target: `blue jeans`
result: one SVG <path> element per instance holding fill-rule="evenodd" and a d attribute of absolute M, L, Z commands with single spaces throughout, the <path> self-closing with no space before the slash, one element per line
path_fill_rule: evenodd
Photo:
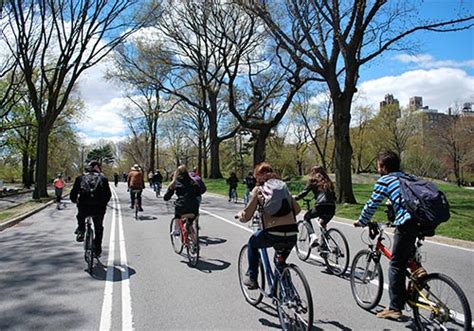
<path fill-rule="evenodd" d="M 296 246 L 297 235 L 286 236 L 278 236 L 270 234 L 265 229 L 263 230 L 259 230 L 253 234 L 250 238 L 248 242 L 248 257 L 249 265 L 248 274 L 251 279 L 257 280 L 258 275 L 259 253 L 258 248 L 264 248 L 273 247 L 277 243 L 291 243 Z M 289 256 L 291 250 L 283 252 L 285 259 Z"/>
<path fill-rule="evenodd" d="M 410 258 L 413 256 L 417 233 L 416 223 L 409 220 L 404 224 L 400 225 L 395 228 L 392 252 L 392 258 L 389 267 L 389 283 L 390 309 L 399 310 L 403 310 L 406 300 L 406 290 L 405 283 L 407 263 Z"/>
<path fill-rule="evenodd" d="M 251 190 L 247 188 L 245 191 L 244 198 L 244 204 L 246 207 L 248 203 Z"/>
<path fill-rule="evenodd" d="M 143 206 L 142 205 L 142 190 L 140 189 L 132 189 L 131 187 L 130 191 L 131 207 L 134 207 L 135 205 L 135 198 L 136 200 L 137 198 L 139 207 Z"/>

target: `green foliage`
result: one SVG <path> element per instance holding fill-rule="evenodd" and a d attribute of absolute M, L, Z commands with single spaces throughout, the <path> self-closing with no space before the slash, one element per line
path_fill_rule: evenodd
<path fill-rule="evenodd" d="M 87 157 L 87 161 L 96 160 L 100 162 L 102 164 L 112 164 L 114 161 L 114 155 L 112 147 L 110 144 L 108 144 L 95 148 L 88 152 Z"/>

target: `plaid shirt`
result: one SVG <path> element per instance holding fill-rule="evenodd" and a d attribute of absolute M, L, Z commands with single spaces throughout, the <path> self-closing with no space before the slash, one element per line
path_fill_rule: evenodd
<path fill-rule="evenodd" d="M 394 172 L 380 177 L 375 185 L 370 198 L 365 205 L 358 220 L 361 224 L 366 225 L 371 219 L 376 211 L 377 208 L 386 198 L 390 200 L 394 208 L 395 214 L 395 218 L 394 225 L 399 225 L 404 223 L 412 217 L 403 205 L 403 201 L 401 196 L 400 187 L 398 176 L 400 176 L 404 173 L 398 172 Z"/>

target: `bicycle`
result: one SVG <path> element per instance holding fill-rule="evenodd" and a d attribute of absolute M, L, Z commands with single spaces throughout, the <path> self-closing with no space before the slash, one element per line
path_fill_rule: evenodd
<path fill-rule="evenodd" d="M 244 245 L 239 254 L 238 264 L 239 282 L 242 292 L 246 301 L 253 306 L 257 306 L 262 300 L 264 296 L 272 300 L 276 306 L 282 329 L 287 330 L 299 329 L 310 330 L 313 326 L 313 303 L 310 288 L 307 280 L 300 268 L 293 264 L 286 264 L 283 253 L 293 248 L 293 244 L 286 244 L 282 243 L 274 246 L 276 257 L 273 270 L 270 264 L 267 250 L 266 248 L 258 249 L 260 254 L 258 288 L 256 289 L 249 289 L 243 282 L 244 277 L 248 269 L 248 244 Z M 259 209 L 255 214 L 250 225 L 254 228 L 254 232 L 261 228 L 261 210 Z M 265 287 L 268 282 L 268 289 Z"/>
<path fill-rule="evenodd" d="M 238 197 L 237 190 L 236 188 L 232 188 L 230 193 L 230 197 L 229 202 L 234 201 L 236 204 L 238 201 Z"/>
<path fill-rule="evenodd" d="M 327 229 L 321 225 L 317 217 L 314 222 L 318 225 L 319 239 L 319 244 L 316 248 L 320 255 L 323 259 L 329 272 L 337 276 L 344 275 L 348 267 L 350 258 L 350 253 L 347 240 L 341 231 L 335 228 Z M 303 261 L 306 261 L 310 256 L 312 248 L 310 242 L 310 234 L 316 234 L 310 221 L 300 220 L 298 223 L 298 237 L 296 247 L 297 256 Z M 306 204 L 306 209 L 310 211 L 310 204 L 311 200 L 303 199 Z"/>
<path fill-rule="evenodd" d="M 177 221 L 174 217 L 171 221 L 170 226 L 170 236 L 171 242 L 173 249 L 177 254 L 181 254 L 185 246 L 186 248 L 186 252 L 190 266 L 196 266 L 199 260 L 199 254 L 200 250 L 199 243 L 199 230 L 198 217 L 193 214 L 184 214 Z M 175 234 L 175 225 L 178 221 L 179 230 L 179 234 Z"/>
<path fill-rule="evenodd" d="M 94 231 L 92 225 L 93 223 L 92 216 L 88 216 L 87 218 L 86 216 L 86 228 L 84 242 L 84 256 L 87 266 L 87 270 L 89 274 L 93 274 L 92 273 L 94 262 L 94 252 L 95 248 L 94 241 Z"/>
<path fill-rule="evenodd" d="M 140 219 L 139 218 L 140 207 L 138 199 L 138 194 L 141 193 L 141 190 L 131 189 L 131 194 L 135 196 L 134 203 L 134 219 L 136 220 Z"/>
<path fill-rule="evenodd" d="M 472 330 L 472 320 L 470 306 L 464 293 L 457 283 L 449 277 L 441 273 L 430 273 L 422 277 L 416 277 L 415 270 L 421 266 L 421 256 L 420 249 L 425 236 L 418 234 L 413 258 L 409 260 L 406 272 L 409 280 L 407 287 L 407 303 L 412 309 L 416 326 L 421 330 L 430 329 L 457 329 Z M 382 255 L 391 260 L 391 251 L 382 243 L 385 239 L 385 234 L 382 224 L 372 221 L 368 226 L 370 239 L 374 242 L 362 240 L 368 245 L 368 249 L 363 249 L 356 254 L 352 263 L 350 281 L 352 293 L 358 305 L 365 310 L 369 310 L 377 306 L 381 298 L 384 284 L 380 259 Z"/>

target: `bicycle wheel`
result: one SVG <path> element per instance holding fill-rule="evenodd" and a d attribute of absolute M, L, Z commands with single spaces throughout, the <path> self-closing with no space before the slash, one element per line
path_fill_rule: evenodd
<path fill-rule="evenodd" d="M 138 220 L 138 216 L 139 208 L 137 203 L 136 202 L 135 207 L 134 216 L 135 220 Z"/>
<path fill-rule="evenodd" d="M 472 319 L 471 312 L 468 301 L 464 293 L 457 283 L 449 277 L 443 274 L 434 273 L 428 275 L 422 282 L 419 291 L 415 290 L 413 293 L 413 302 L 410 302 L 417 327 L 421 330 L 472 330 Z"/>
<path fill-rule="evenodd" d="M 179 232 L 180 233 L 176 235 L 174 234 L 175 228 L 175 221 L 174 217 L 171 221 L 170 226 L 170 236 L 171 242 L 173 249 L 177 254 L 181 254 L 181 253 L 183 250 L 183 245 L 182 234 L 180 230 L 178 230 Z"/>
<path fill-rule="evenodd" d="M 187 226 L 188 240 L 188 245 L 186 246 L 188 259 L 189 261 L 189 265 L 193 267 L 197 265 L 199 258 L 199 232 L 198 221 L 197 219 L 193 221 L 195 222 L 189 222 Z"/>
<path fill-rule="evenodd" d="M 93 232 L 92 230 L 89 226 L 86 231 L 85 246 L 85 258 L 87 265 L 87 271 L 92 275 L 94 255 L 93 257 L 94 251 L 94 243 Z"/>
<path fill-rule="evenodd" d="M 277 309 L 282 329 L 285 330 L 311 330 L 313 326 L 313 306 L 312 297 L 309 285 L 302 271 L 296 265 L 290 264 L 289 266 L 285 267 L 277 284 L 276 292 L 277 302 Z"/>
<path fill-rule="evenodd" d="M 350 255 L 349 257 L 349 248 L 347 240 L 341 231 L 335 228 L 331 228 L 325 233 L 325 238 L 321 244 L 325 243 L 327 245 L 326 249 L 321 248 L 326 254 L 323 255 L 328 271 L 337 276 L 344 275 L 348 267 Z"/>
<path fill-rule="evenodd" d="M 263 297 L 263 293 L 261 292 L 265 290 L 265 280 L 263 267 L 260 261 L 259 264 L 259 274 L 258 279 L 259 289 L 248 289 L 246 285 L 243 284 L 243 281 L 248 269 L 248 246 L 246 243 L 242 248 L 239 254 L 238 263 L 238 269 L 239 281 L 240 287 L 246 301 L 254 306 L 258 305 L 261 301 Z"/>
<path fill-rule="evenodd" d="M 313 233 L 313 229 L 309 223 L 305 221 L 299 221 L 297 227 L 298 225 L 298 233 L 297 238 L 296 249 L 297 255 L 300 260 L 305 261 L 309 258 L 311 252 L 310 239 L 310 234 Z"/>
<path fill-rule="evenodd" d="M 368 250 L 361 250 L 355 256 L 351 266 L 350 283 L 353 296 L 359 306 L 364 309 L 369 310 L 377 306 L 381 298 L 383 290 L 383 275 L 380 263 L 375 261 L 372 255 L 372 252 Z"/>

